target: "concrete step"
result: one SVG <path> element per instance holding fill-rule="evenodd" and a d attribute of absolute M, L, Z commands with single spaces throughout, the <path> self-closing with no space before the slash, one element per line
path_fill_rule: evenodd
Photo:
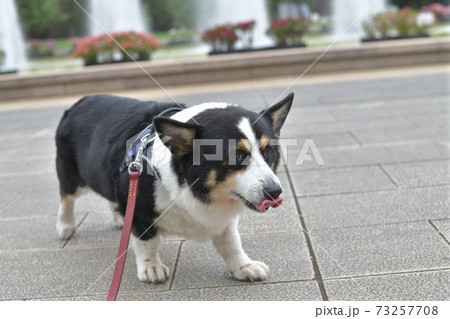
<path fill-rule="evenodd" d="M 0 100 L 4 100 L 59 96 L 74 94 L 90 94 L 111 91 L 184 85 L 264 78 L 282 76 L 299 76 L 305 73 L 326 73 L 408 66 L 450 63 L 450 38 L 426 38 L 422 39 L 401 40 L 330 47 L 326 48 L 303 48 L 263 51 L 205 57 L 204 58 L 178 61 L 154 61 L 91 66 L 78 70 L 47 73 L 27 74 L 10 74 L 0 76 Z"/>

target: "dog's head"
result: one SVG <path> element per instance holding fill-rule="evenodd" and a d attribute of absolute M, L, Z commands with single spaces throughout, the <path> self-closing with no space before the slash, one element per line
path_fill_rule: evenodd
<path fill-rule="evenodd" d="M 185 185 L 192 185 L 191 189 L 195 197 L 206 203 L 214 203 L 231 204 L 237 201 L 256 211 L 265 212 L 268 207 L 276 207 L 280 205 L 282 200 L 280 196 L 282 190 L 279 179 L 275 174 L 280 158 L 279 148 L 277 144 L 281 128 L 287 116 L 293 101 L 292 92 L 286 98 L 260 113 L 253 112 L 234 105 L 229 105 L 219 108 L 206 108 L 185 122 L 163 117 L 154 117 L 154 124 L 157 131 L 163 139 L 164 143 L 170 150 L 172 154 L 172 166 L 177 175 L 180 186 Z"/>

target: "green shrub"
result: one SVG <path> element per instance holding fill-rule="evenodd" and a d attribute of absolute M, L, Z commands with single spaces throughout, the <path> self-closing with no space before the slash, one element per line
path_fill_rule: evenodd
<path fill-rule="evenodd" d="M 275 38 L 277 45 L 281 45 L 294 44 L 301 43 L 302 37 L 307 31 L 309 27 L 309 22 L 303 17 L 294 19 L 292 18 L 281 19 L 274 21 L 266 32 L 269 35 Z"/>

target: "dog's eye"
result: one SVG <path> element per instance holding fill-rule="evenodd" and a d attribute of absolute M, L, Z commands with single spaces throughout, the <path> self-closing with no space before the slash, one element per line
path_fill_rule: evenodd
<path fill-rule="evenodd" d="M 273 151 L 272 147 L 268 146 L 264 149 L 263 154 L 265 158 L 269 158 L 272 155 Z"/>
<path fill-rule="evenodd" d="M 244 160 L 245 159 L 247 154 L 244 151 L 240 150 L 236 150 L 236 164 L 241 164 Z"/>

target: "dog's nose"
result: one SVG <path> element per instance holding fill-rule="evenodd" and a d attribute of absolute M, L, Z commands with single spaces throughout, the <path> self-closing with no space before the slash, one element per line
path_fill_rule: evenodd
<path fill-rule="evenodd" d="M 272 200 L 278 198 L 282 192 L 282 190 L 280 186 L 278 185 L 274 185 L 272 186 L 266 187 L 263 189 L 265 198 L 267 199 L 271 199 Z"/>

